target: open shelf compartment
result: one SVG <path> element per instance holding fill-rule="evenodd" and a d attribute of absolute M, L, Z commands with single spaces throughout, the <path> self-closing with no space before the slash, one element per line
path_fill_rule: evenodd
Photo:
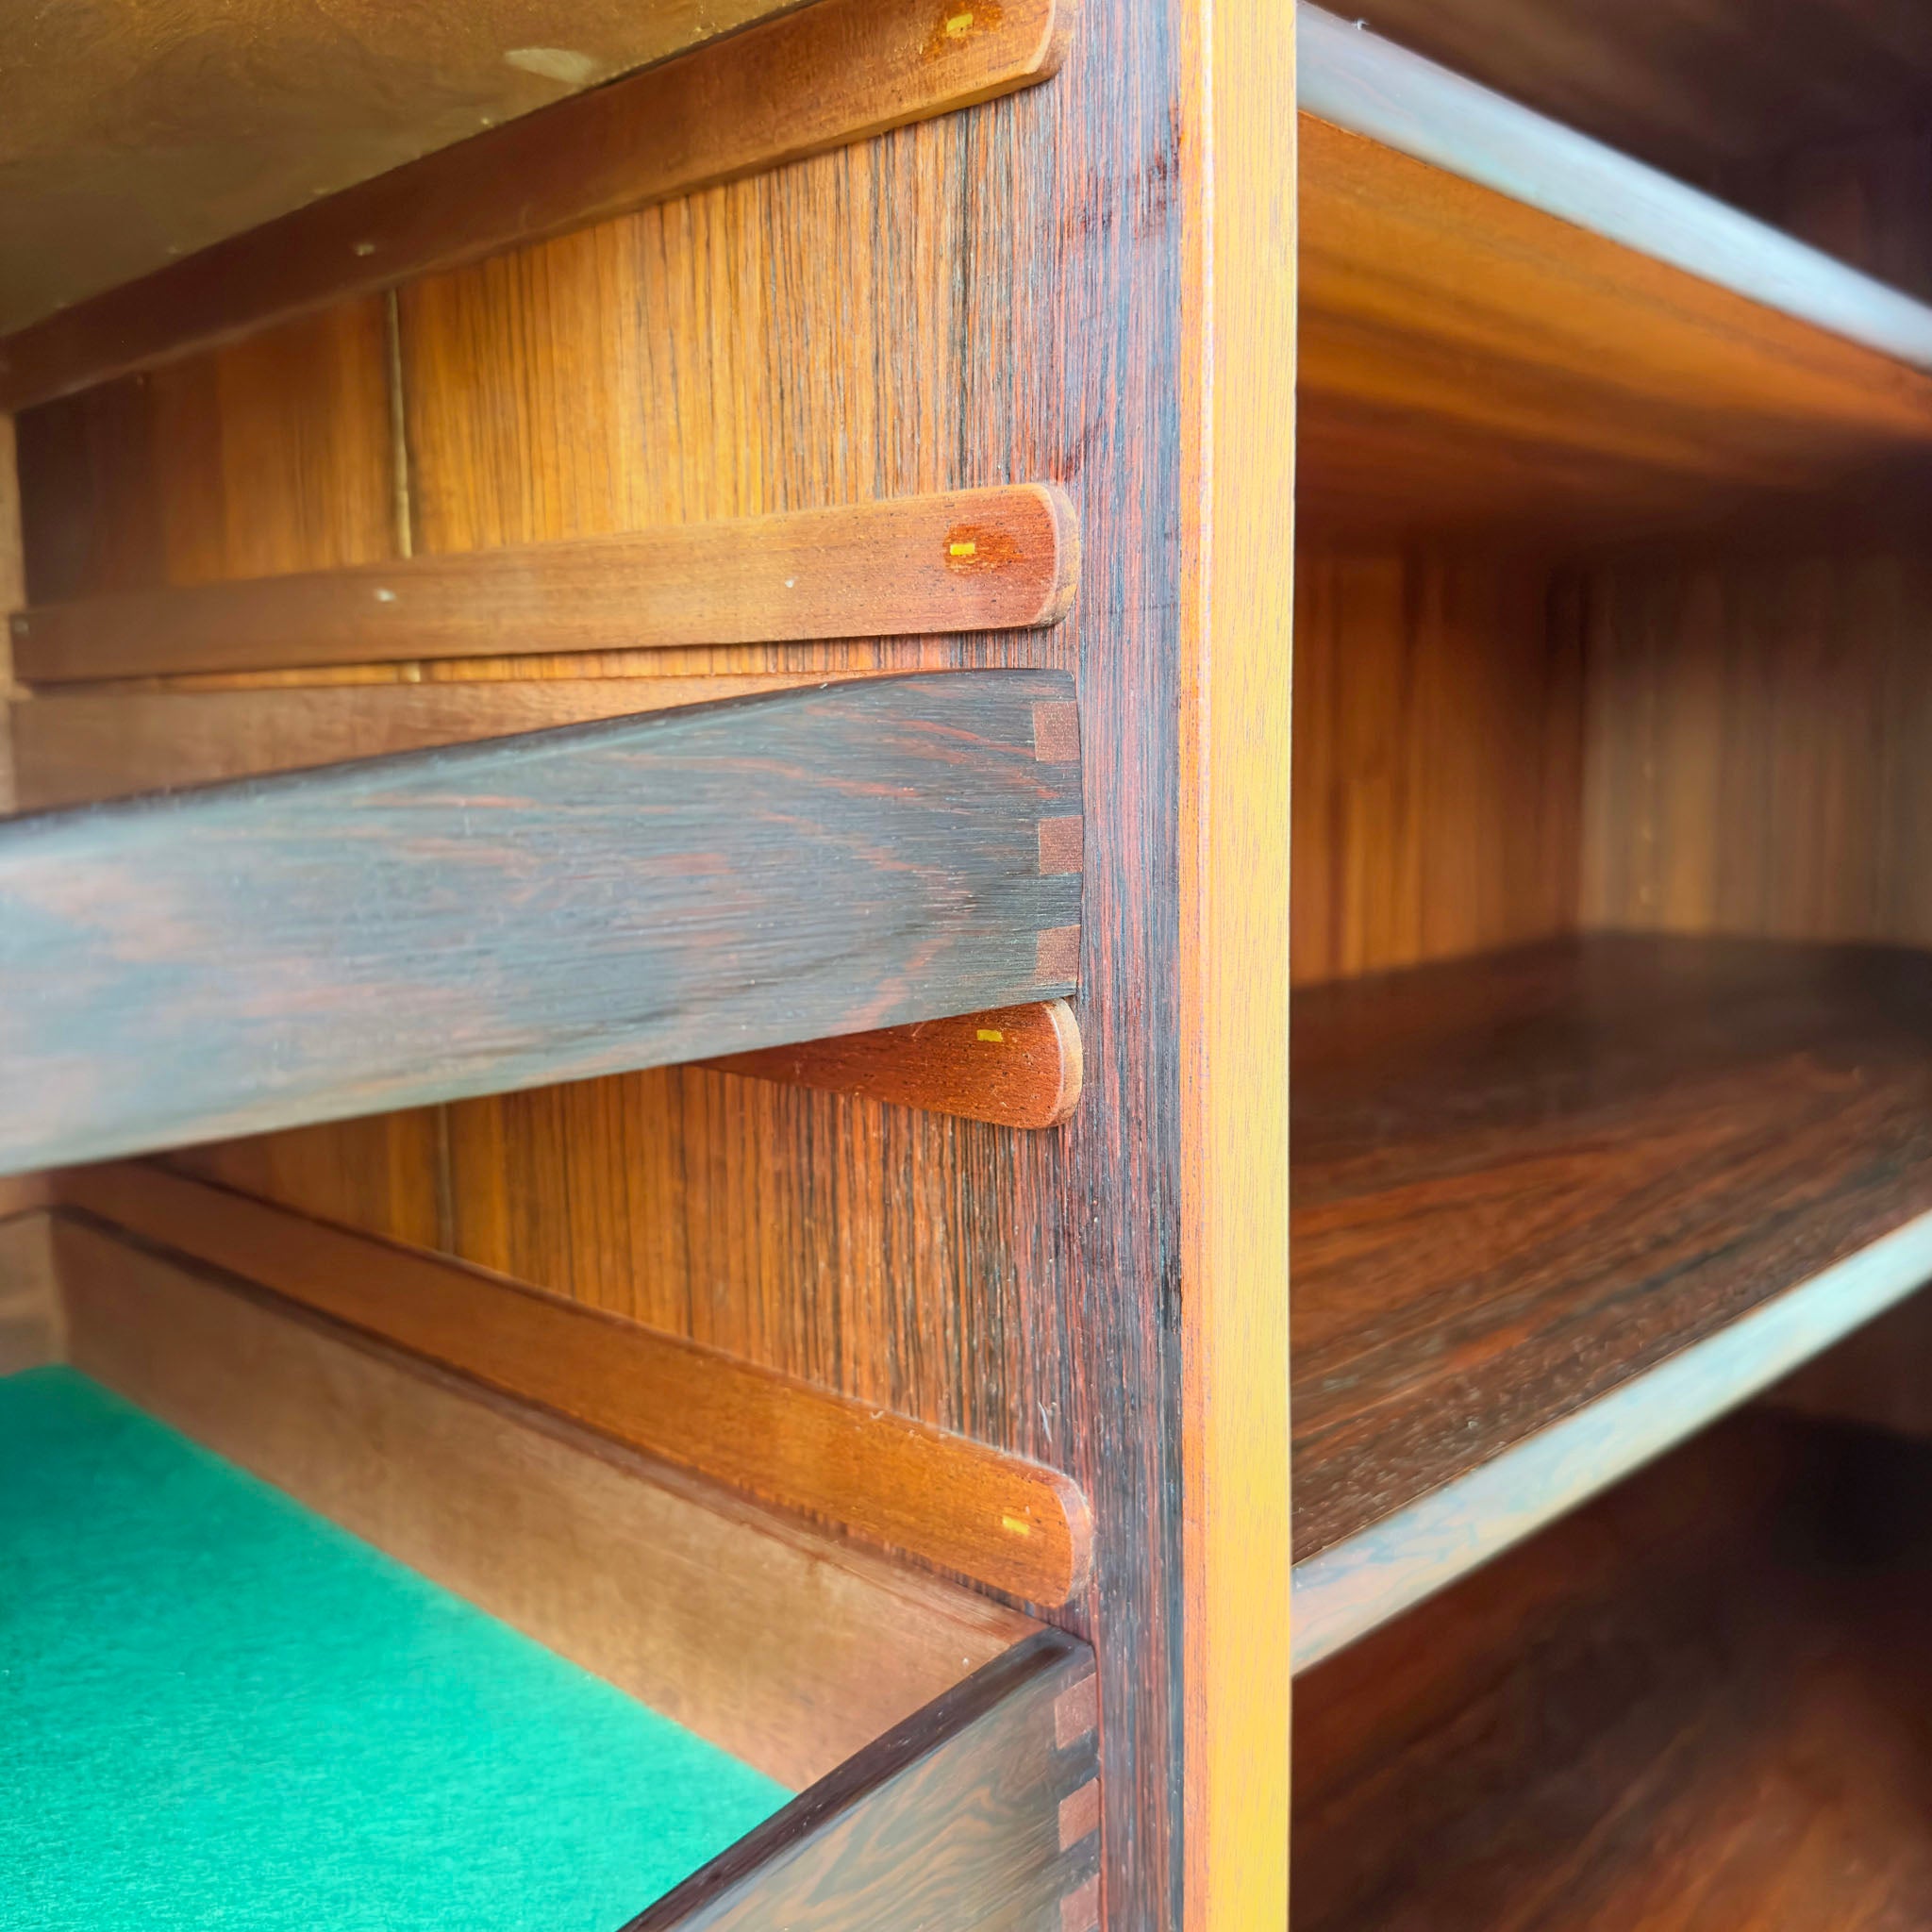
<path fill-rule="evenodd" d="M 1300 158 L 1299 508 L 1307 524 L 1470 528 L 1502 521 L 1576 541 L 1710 525 L 1744 508 L 1891 483 L 1897 470 L 1932 451 L 1932 308 L 1713 199 L 1329 14 L 1299 8 L 1302 119 Z"/>
<path fill-rule="evenodd" d="M 1530 1531 L 1778 1377 L 1932 1277 L 1932 966 L 1910 949 L 1607 934 L 1334 984 L 1301 994 L 1296 1010 L 1293 1330 L 1297 1668 L 1303 1668 Z"/>
<path fill-rule="evenodd" d="M 1299 1682 L 1296 1693 L 1294 1878 L 1296 1932 L 1491 1932 L 1533 1924 L 1592 1932 L 1650 1925 L 1807 1928 L 1923 1924 L 1932 1916 L 1932 1848 L 1924 1792 L 1932 1771 L 1932 1686 L 1924 1668 L 1922 1633 L 1932 1611 L 1932 1451 L 1856 1432 L 1818 1431 L 1757 1412 L 1736 1418 Z"/>

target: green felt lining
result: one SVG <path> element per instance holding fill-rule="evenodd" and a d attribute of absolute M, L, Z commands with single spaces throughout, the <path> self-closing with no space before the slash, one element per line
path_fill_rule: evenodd
<path fill-rule="evenodd" d="M 780 1806 L 788 1794 L 773 1782 L 63 1368 L 0 1377 L 0 1929 L 193 1927 L 315 1932 L 609 1932 Z"/>

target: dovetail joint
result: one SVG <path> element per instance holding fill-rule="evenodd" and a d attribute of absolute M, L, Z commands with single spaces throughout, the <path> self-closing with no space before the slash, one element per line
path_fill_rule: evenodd
<path fill-rule="evenodd" d="M 1056 1746 L 1062 1752 L 1093 1734 L 1098 1726 L 1097 1674 L 1090 1672 L 1083 1678 L 1061 1692 L 1056 1700 L 1054 1709 Z"/>
<path fill-rule="evenodd" d="M 1060 1932 L 1097 1932 L 1100 1923 L 1100 1879 L 1097 1873 L 1085 1879 L 1075 1890 L 1062 1896 L 1060 1906 Z"/>
<path fill-rule="evenodd" d="M 1079 731 L 1077 704 L 1068 700 L 1040 701 L 1033 706 L 1034 752 L 1037 761 L 1051 763 L 1074 763 L 1079 759 Z"/>
<path fill-rule="evenodd" d="M 1070 1850 L 1098 1830 L 1101 1820 L 1101 1789 L 1098 1777 L 1091 1779 L 1060 1802 L 1058 1814 L 1059 1847 L 1064 1852 Z"/>
<path fill-rule="evenodd" d="M 1077 815 L 1041 819 L 1038 828 L 1039 865 L 1041 875 L 1059 875 L 1080 873 L 1083 865 L 1083 819 Z"/>
<path fill-rule="evenodd" d="M 1036 978 L 1041 985 L 1075 985 L 1078 976 L 1080 927 L 1074 925 L 1042 930 L 1037 938 Z"/>

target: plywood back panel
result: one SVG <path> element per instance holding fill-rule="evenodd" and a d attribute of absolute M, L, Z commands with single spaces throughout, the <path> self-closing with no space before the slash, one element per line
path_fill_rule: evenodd
<path fill-rule="evenodd" d="M 381 560 L 399 552 L 399 473 L 391 422 L 386 304 L 374 297 L 275 327 L 229 347 L 24 412 L 17 420 L 28 599 L 43 601 Z"/>
<path fill-rule="evenodd" d="M 1580 668 L 1573 637 L 1549 641 L 1550 571 L 1537 557 L 1430 549 L 1309 549 L 1299 559 L 1295 649 L 1293 968 L 1297 983 L 1332 979 L 1549 937 L 1574 925 L 1579 811 Z"/>

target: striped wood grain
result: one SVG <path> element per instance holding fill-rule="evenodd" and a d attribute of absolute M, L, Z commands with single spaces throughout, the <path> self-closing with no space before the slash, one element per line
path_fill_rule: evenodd
<path fill-rule="evenodd" d="M 1306 540 L 1296 558 L 1291 961 L 1301 986 L 1553 937 L 1576 926 L 1582 782 L 1583 669 L 1580 639 L 1550 625 L 1549 566 L 1532 551 L 1386 541 L 1341 545 Z"/>
<path fill-rule="evenodd" d="M 1189 550 L 1180 607 L 1176 909 L 1178 1243 L 1162 1293 L 1179 1333 L 1179 1404 L 1183 1892 L 1176 1932 L 1285 1926 L 1289 1920 L 1291 1523 L 1289 1152 L 1293 575 L 1298 253 L 1294 25 L 1286 8 L 1214 5 L 1191 10 L 1183 73 L 1202 136 L 1181 147 L 1182 325 L 1188 372 L 1181 401 L 1181 490 Z"/>
<path fill-rule="evenodd" d="M 1928 373 L 1328 120 L 1302 115 L 1299 489 L 1311 521 L 1353 530 L 1511 530 L 1592 543 L 1714 525 L 1743 510 L 1857 486 L 1932 448 L 1932 376 Z"/>
<path fill-rule="evenodd" d="M 866 682 L 708 706 L 22 820 L 0 830 L 0 1079 L 39 1102 L 0 1121 L 0 1170 L 28 1168 L 887 1025 L 1070 992 L 1081 880 L 1044 854 L 1042 826 L 1079 812 L 1070 681 L 1054 674 L 991 673 Z"/>
<path fill-rule="evenodd" d="M 1311 1668 L 1583 1504 L 1913 1295 L 1932 1275 L 1932 1214 L 1924 1214 L 1512 1448 L 1356 1535 L 1295 1565 L 1293 1670 Z"/>
<path fill-rule="evenodd" d="M 1296 1013 L 1293 1321 L 1298 1662 L 1309 1662 L 1500 1549 L 1913 1291 L 1932 1269 L 1932 974 L 1924 957 L 1898 949 L 1601 934 L 1325 987 L 1300 995 Z"/>
<path fill-rule="evenodd" d="M 1297 14 L 1302 44 L 1299 104 L 1303 111 L 1432 165 L 1885 357 L 1932 371 L 1932 308 L 1682 182 L 1342 18 L 1298 0 Z"/>

